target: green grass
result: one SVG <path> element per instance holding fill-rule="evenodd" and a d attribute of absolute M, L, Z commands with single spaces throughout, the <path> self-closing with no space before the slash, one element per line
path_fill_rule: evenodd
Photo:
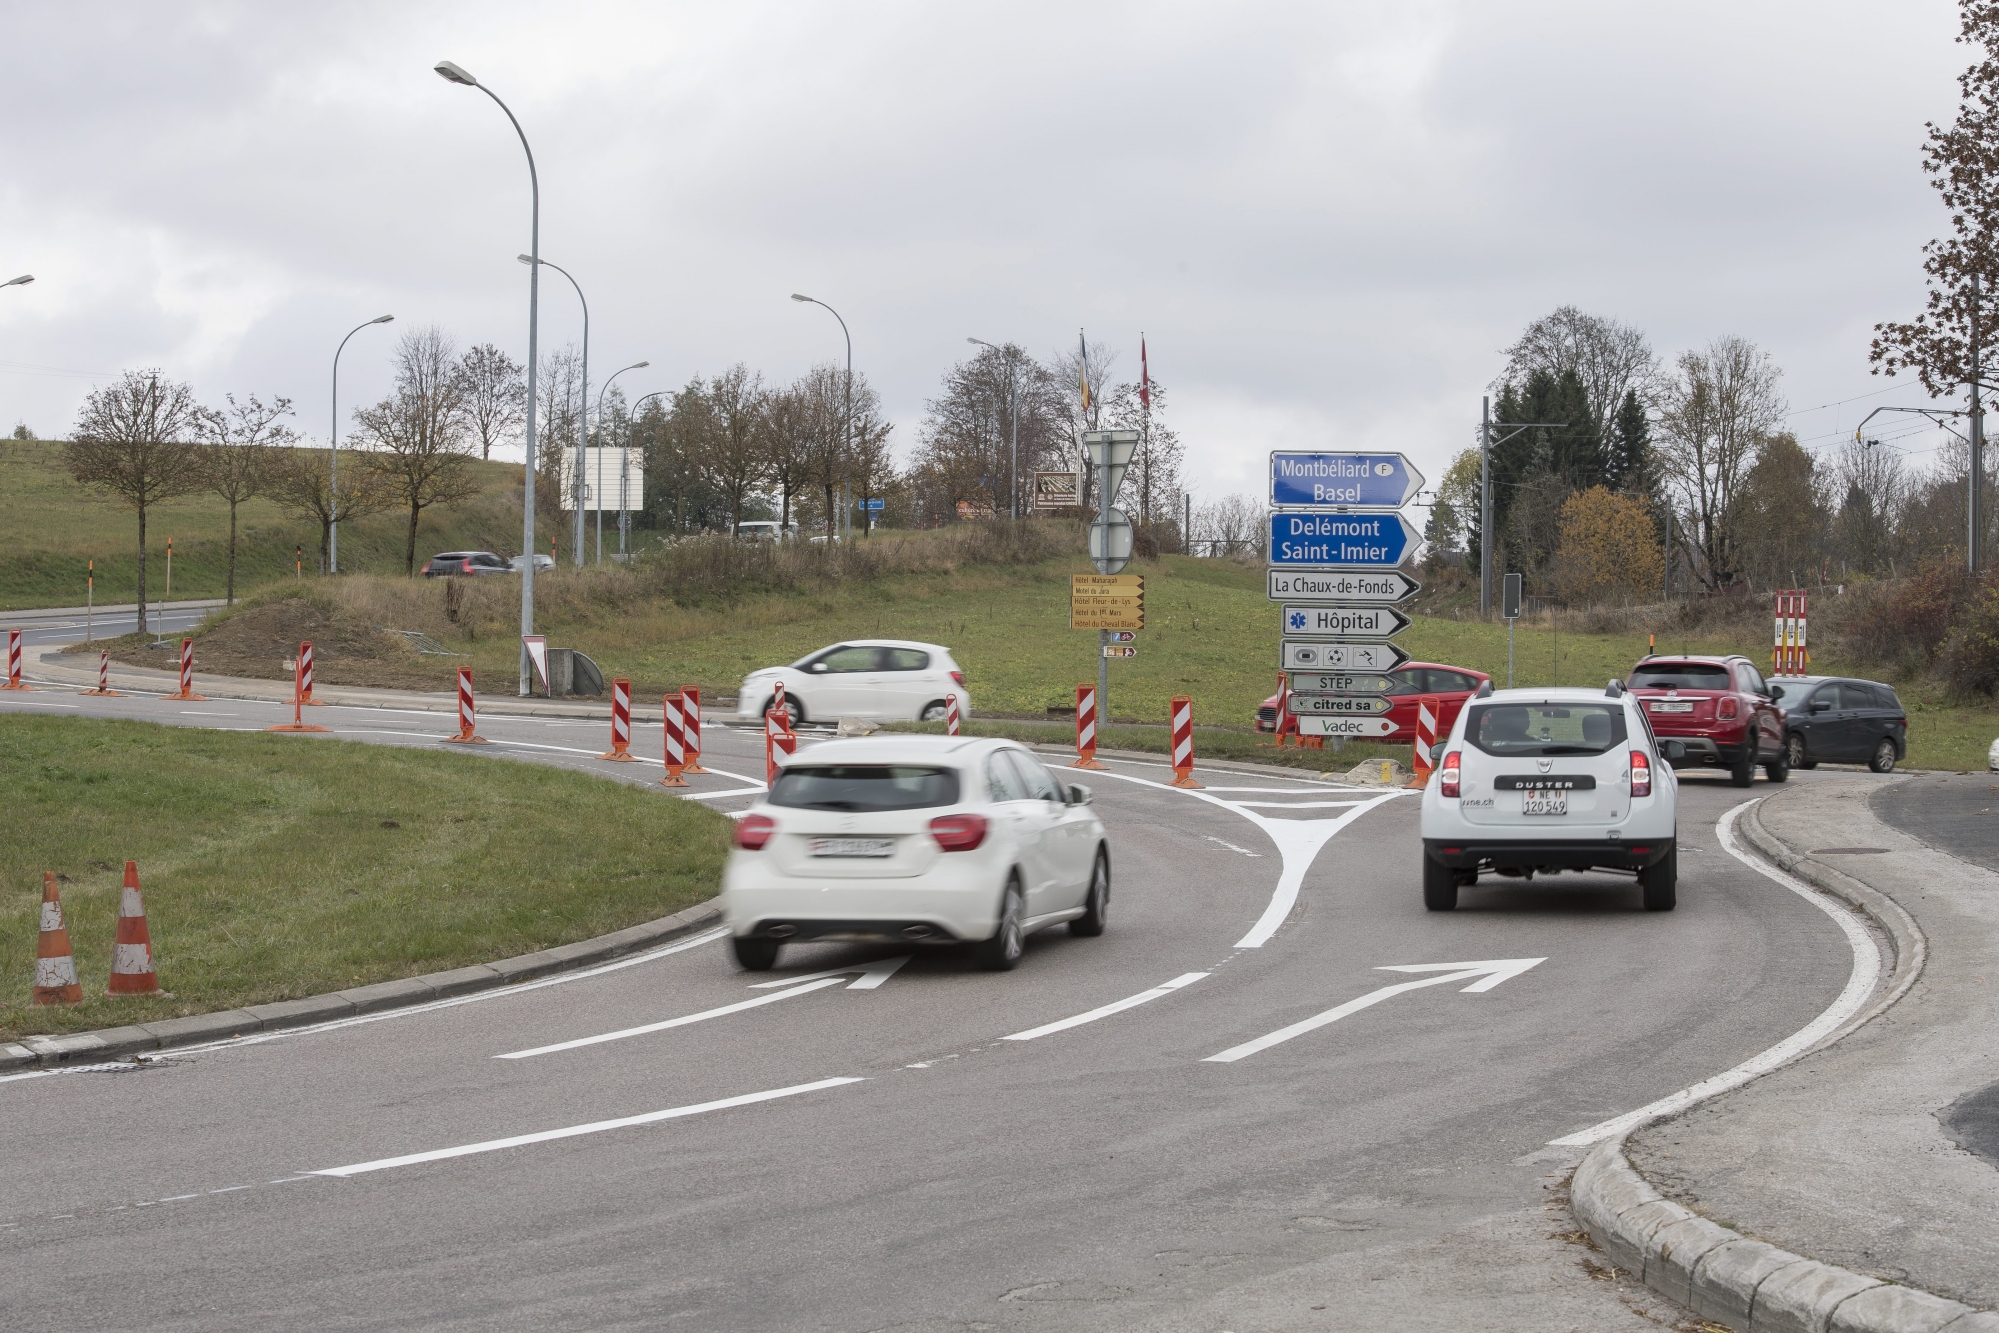
<path fill-rule="evenodd" d="M 318 738 L 198 731 L 131 722 L 10 717 L 0 729 L 0 770 L 8 774 L 8 812 L 0 836 L 0 1037 L 89 1029 L 301 997 L 516 955 L 653 920 L 714 895 L 728 840 L 728 820 L 709 810 L 619 783 L 487 756 L 387 748 Z M 111 1000 L 104 996 L 125 859 L 137 861 L 162 984 L 174 997 Z M 62 896 L 86 1001 L 68 1008 L 29 1008 L 44 870 L 63 875 Z"/>

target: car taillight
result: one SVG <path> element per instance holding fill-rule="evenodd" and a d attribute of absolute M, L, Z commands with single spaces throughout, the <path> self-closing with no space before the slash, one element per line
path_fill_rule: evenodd
<path fill-rule="evenodd" d="M 775 821 L 770 817 L 758 814 L 750 814 L 737 821 L 734 838 L 736 845 L 745 850 L 761 850 L 774 834 L 776 827 Z"/>
<path fill-rule="evenodd" d="M 1440 773 L 1440 796 L 1453 799 L 1460 797 L 1461 753 L 1453 751 L 1444 757 Z"/>
<path fill-rule="evenodd" d="M 985 817 L 975 814 L 959 814 L 936 817 L 930 822 L 929 831 L 942 850 L 948 852 L 973 850 L 980 846 L 987 832 L 988 822 Z"/>
<path fill-rule="evenodd" d="M 471 559 L 466 559 L 462 561 L 462 571 L 466 573 L 471 573 L 473 569 L 473 565 Z"/>
<path fill-rule="evenodd" d="M 1718 707 L 1717 716 L 1719 720 L 1735 720 L 1739 714 L 1739 700 L 1733 695 L 1725 696 L 1721 699 Z"/>
<path fill-rule="evenodd" d="M 1634 750 L 1630 752 L 1631 775 L 1630 780 L 1630 795 L 1634 798 L 1651 796 L 1651 777 L 1649 756 L 1644 751 Z"/>
<path fill-rule="evenodd" d="M 955 683 L 961 687 L 965 686 L 965 678 L 962 671 L 954 670 L 948 673 Z"/>

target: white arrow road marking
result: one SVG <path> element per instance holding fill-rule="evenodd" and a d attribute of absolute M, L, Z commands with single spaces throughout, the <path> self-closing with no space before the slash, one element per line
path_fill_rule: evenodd
<path fill-rule="evenodd" d="M 843 977 L 857 973 L 862 974 L 847 988 L 852 989 L 877 989 L 902 966 L 911 960 L 914 955 L 902 955 L 867 964 L 863 964 L 753 984 L 752 988 L 761 989 L 792 986 L 799 983 L 827 978 Z"/>
<path fill-rule="evenodd" d="M 1408 972 L 1441 971 L 1445 974 L 1381 988 L 1294 1024 L 1207 1058 L 1205 1062 L 1234 1062 L 1327 1025 L 1400 994 L 1423 988 L 1474 978 L 1484 978 L 1463 989 L 1465 993 L 1488 991 L 1506 979 L 1522 974 L 1546 958 L 1532 958 L 1444 964 L 1394 965 L 1375 969 Z"/>
<path fill-rule="evenodd" d="M 1155 1000 L 1208 976 L 1209 972 L 1189 972 L 1149 990 L 1095 1009 L 1035 1028 L 1008 1035 L 1001 1039 L 1011 1041 L 1026 1041 L 1085 1024 Z"/>
<path fill-rule="evenodd" d="M 684 1026 L 759 1007 L 788 998 L 840 984 L 841 977 L 810 981 L 793 988 L 685 1016 L 597 1035 L 499 1055 L 494 1058 L 513 1060 L 570 1050 Z"/>
<path fill-rule="evenodd" d="M 307 1175 L 347 1177 L 381 1170 L 487 1152 L 693 1116 L 719 1110 L 765 1102 L 865 1081 L 856 1077 L 835 1077 L 808 1083 L 626 1117 L 592 1122 L 562 1128 L 301 1173 Z"/>

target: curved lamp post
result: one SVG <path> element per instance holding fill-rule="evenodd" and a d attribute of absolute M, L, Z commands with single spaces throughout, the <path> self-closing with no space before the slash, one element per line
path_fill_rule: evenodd
<path fill-rule="evenodd" d="M 578 296 L 582 307 L 584 325 L 582 355 L 582 375 L 578 449 L 573 483 L 574 519 L 574 547 L 573 562 L 578 568 L 583 565 L 584 524 L 582 503 L 584 456 L 583 451 L 588 439 L 588 360 L 590 320 L 587 301 L 572 274 L 550 261 L 538 260 L 528 255 L 519 255 L 519 262 L 532 266 L 538 263 L 553 269 L 570 281 Z"/>
<path fill-rule="evenodd" d="M 20 285 L 26 285 L 35 281 L 34 276 L 30 274 L 24 274 L 0 284 L 0 287 L 8 287 Z"/>
<path fill-rule="evenodd" d="M 329 471 L 329 494 L 328 573 L 337 573 L 337 532 L 338 528 L 337 479 L 338 416 L 337 401 L 339 359 L 347 341 L 356 333 L 369 326 L 391 322 L 394 315 L 384 315 L 358 325 L 345 336 L 337 348 L 332 369 L 332 402 Z"/>
<path fill-rule="evenodd" d="M 601 436 L 603 401 L 605 393 L 617 376 L 628 370 L 647 367 L 650 361 L 642 361 L 623 368 L 609 377 L 600 388 L 596 414 Z M 599 496 L 595 510 L 596 564 L 602 565 L 602 497 Z M 621 454 L 621 488 L 625 464 Z M 601 481 L 601 455 L 600 451 L 599 476 L 597 480 Z M 599 447 L 601 452 L 602 443 L 600 439 Z"/>
<path fill-rule="evenodd" d="M 535 539 L 536 383 L 538 303 L 538 253 L 539 205 L 538 179 L 530 147 L 517 119 L 505 103 L 466 71 L 450 61 L 440 61 L 434 71 L 451 83 L 480 89 L 498 105 L 515 128 L 527 157 L 532 196 L 526 426 L 525 441 L 523 547 L 521 614 L 521 633 L 524 637 L 519 660 L 519 696 L 530 695 L 532 669 L 525 640 L 533 631 L 533 599 Z"/>
<path fill-rule="evenodd" d="M 656 391 L 643 396 L 634 402 L 628 414 L 626 445 L 621 457 L 619 542 L 620 555 L 627 553 L 628 509 L 629 451 L 633 427 L 637 418 L 638 408 L 648 401 L 665 396 L 670 391 Z"/>
<path fill-rule="evenodd" d="M 793 293 L 790 298 L 796 302 L 818 304 L 833 314 L 842 329 L 847 351 L 844 407 L 846 452 L 847 465 L 851 467 L 853 457 L 851 408 L 852 366 L 851 337 L 844 320 L 835 309 L 825 302 L 806 295 Z M 843 511 L 841 522 L 847 538 L 851 540 L 851 497 L 848 493 L 848 483 L 842 482 Z"/>
<path fill-rule="evenodd" d="M 975 337 L 968 337 L 967 342 L 1001 353 L 1008 366 L 1009 394 L 1009 416 L 1011 427 L 1011 461 L 1009 483 L 1009 505 L 1011 518 L 1019 519 L 1019 508 L 1017 501 L 1018 452 L 1018 427 L 1017 404 L 1018 378 L 1013 349 L 999 347 Z"/>

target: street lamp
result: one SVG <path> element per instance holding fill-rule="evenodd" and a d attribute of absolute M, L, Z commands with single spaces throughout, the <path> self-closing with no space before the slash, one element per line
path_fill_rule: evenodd
<path fill-rule="evenodd" d="M 649 361 L 642 361 L 626 367 L 607 378 L 600 390 L 597 408 L 597 418 L 601 437 L 602 414 L 604 394 L 616 378 L 627 370 L 649 366 Z M 602 497 L 598 496 L 595 510 L 596 542 L 596 563 L 602 565 Z M 597 481 L 601 482 L 601 452 L 602 444 L 600 437 L 599 449 L 600 449 Z M 621 480 L 623 473 L 623 463 L 621 458 Z"/>
<path fill-rule="evenodd" d="M 582 503 L 583 479 L 583 447 L 587 444 L 588 428 L 588 371 L 589 317 L 587 301 L 572 274 L 550 261 L 541 260 L 540 264 L 554 269 L 570 280 L 582 306 L 584 322 L 581 397 L 578 448 L 573 485 L 575 518 L 573 563 L 580 568 L 583 562 L 584 523 Z M 528 255 L 519 255 L 519 262 L 533 266 L 537 261 Z"/>
<path fill-rule="evenodd" d="M 1009 483 L 1009 500 L 1010 518 L 1019 519 L 1016 491 L 1018 470 L 1018 424 L 1017 403 L 1018 377 L 1012 348 L 1001 348 L 977 338 L 968 336 L 967 342 L 1001 352 L 1007 363 L 1009 388 L 1009 416 L 1011 427 L 1011 461 Z"/>
<path fill-rule="evenodd" d="M 826 303 L 810 296 L 793 293 L 790 298 L 796 302 L 818 304 L 829 310 L 840 324 L 846 343 L 847 354 L 844 407 L 846 452 L 847 465 L 851 467 L 853 457 L 851 408 L 852 366 L 851 338 L 843 319 L 835 309 Z M 851 498 L 848 493 L 848 485 L 843 480 L 842 487 L 843 512 L 842 519 L 846 538 L 851 541 Z"/>
<path fill-rule="evenodd" d="M 392 322 L 394 315 L 384 315 L 360 324 L 343 338 L 336 350 L 332 371 L 332 409 L 329 469 L 329 493 L 328 574 L 337 573 L 337 522 L 339 511 L 337 503 L 337 462 L 338 428 L 337 396 L 339 359 L 347 341 L 356 333 L 368 326 Z"/>
<path fill-rule="evenodd" d="M 0 283 L 0 287 L 8 287 L 20 285 L 26 285 L 35 281 L 33 275 L 29 274 L 25 274 L 14 278 L 4 283 Z"/>
<path fill-rule="evenodd" d="M 523 637 L 519 662 L 519 694 L 523 697 L 530 695 L 532 670 L 525 637 L 533 634 L 533 558 L 536 550 L 534 488 L 536 457 L 536 381 L 539 265 L 538 260 L 539 200 L 538 180 L 531 149 L 517 120 L 505 103 L 466 71 L 450 61 L 440 61 L 434 71 L 451 83 L 477 88 L 497 103 L 517 132 L 525 151 L 530 174 L 532 201 L 530 280 L 524 484 L 523 555 L 521 610 L 521 633 Z"/>
<path fill-rule="evenodd" d="M 621 456 L 619 548 L 621 555 L 627 552 L 629 455 L 633 430 L 639 409 L 646 402 L 666 395 L 667 391 L 657 391 L 643 396 L 634 402 L 628 414 L 626 445 Z"/>

